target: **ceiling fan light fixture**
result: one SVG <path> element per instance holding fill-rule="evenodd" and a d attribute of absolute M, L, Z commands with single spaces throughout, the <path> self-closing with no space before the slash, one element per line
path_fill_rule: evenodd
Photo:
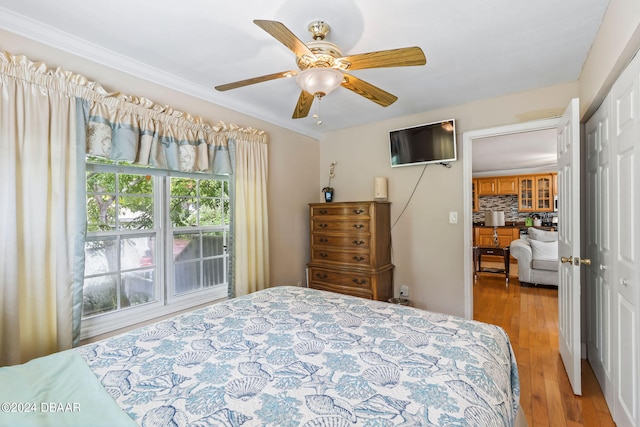
<path fill-rule="evenodd" d="M 317 97 L 325 96 L 340 86 L 343 81 L 343 74 L 338 70 L 331 68 L 309 68 L 299 73 L 296 77 L 296 82 L 301 89 Z"/>

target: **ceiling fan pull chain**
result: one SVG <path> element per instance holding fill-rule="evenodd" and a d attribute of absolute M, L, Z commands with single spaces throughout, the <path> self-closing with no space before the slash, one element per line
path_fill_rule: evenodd
<path fill-rule="evenodd" d="M 317 125 L 321 125 L 322 124 L 322 120 L 320 114 L 320 107 L 322 96 L 318 95 L 316 95 L 317 100 L 316 105 L 316 113 L 311 116 L 315 119 L 317 119 L 316 123 Z"/>

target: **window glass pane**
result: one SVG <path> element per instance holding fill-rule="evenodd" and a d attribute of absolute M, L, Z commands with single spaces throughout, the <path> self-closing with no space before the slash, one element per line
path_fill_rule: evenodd
<path fill-rule="evenodd" d="M 115 229 L 116 215 L 115 196 L 104 195 L 87 193 L 87 232 L 106 231 Z"/>
<path fill-rule="evenodd" d="M 211 233 L 203 233 L 202 240 L 203 238 L 203 256 L 206 257 L 217 256 L 224 255 L 224 247 L 225 243 L 224 238 L 224 232 L 213 232 Z"/>
<path fill-rule="evenodd" d="M 225 270 L 224 266 L 225 260 L 224 258 L 217 258 L 203 261 L 203 279 L 204 277 L 203 286 L 208 287 L 226 283 L 225 278 Z"/>
<path fill-rule="evenodd" d="M 123 229 L 150 229 L 154 228 L 153 204 L 153 199 L 150 197 L 145 197 L 127 196 L 119 198 L 119 226 Z"/>
<path fill-rule="evenodd" d="M 188 196 L 193 197 L 197 196 L 197 182 L 195 179 L 187 178 L 171 178 L 171 183 L 170 187 L 171 196 Z"/>
<path fill-rule="evenodd" d="M 85 275 L 88 276 L 110 272 L 117 272 L 118 270 L 117 242 L 116 237 L 108 237 L 104 238 L 88 238 L 85 244 Z"/>
<path fill-rule="evenodd" d="M 218 199 L 205 198 L 200 200 L 200 207 L 199 211 L 200 223 L 201 226 L 222 225 L 222 208 L 221 201 Z"/>
<path fill-rule="evenodd" d="M 105 193 L 114 194 L 116 191 L 116 174 L 108 172 L 103 172 L 87 171 L 87 191 L 97 193 Z"/>
<path fill-rule="evenodd" d="M 198 213 L 197 199 L 193 198 L 171 198 L 170 205 L 170 214 L 172 227 L 178 227 L 197 226 L 197 211 Z"/>
<path fill-rule="evenodd" d="M 231 202 L 227 199 L 226 198 L 223 202 L 224 220 L 224 224 L 228 226 L 231 222 L 230 203 Z"/>
<path fill-rule="evenodd" d="M 178 234 L 174 235 L 173 244 L 173 258 L 176 263 L 200 258 L 200 235 L 199 234 L 188 233 L 190 234 Z"/>
<path fill-rule="evenodd" d="M 174 266 L 174 294 L 177 295 L 187 292 L 196 290 L 201 288 L 200 283 L 200 261 L 176 263 Z"/>
<path fill-rule="evenodd" d="M 83 317 L 111 311 L 117 308 L 117 275 L 108 275 L 85 279 L 83 290 Z"/>
<path fill-rule="evenodd" d="M 143 237 L 123 238 L 121 240 L 121 249 L 120 253 L 121 259 L 121 270 L 137 269 L 142 267 L 155 265 L 153 262 L 155 249 L 152 238 L 148 236 Z"/>
<path fill-rule="evenodd" d="M 154 274 L 152 269 L 130 272 L 122 274 L 121 283 L 120 302 L 121 308 L 150 302 L 155 300 Z"/>
<path fill-rule="evenodd" d="M 119 193 L 136 194 L 144 194 L 151 195 L 153 192 L 152 177 L 148 175 L 128 174 L 118 174 L 119 182 Z"/>
<path fill-rule="evenodd" d="M 213 180 L 200 180 L 200 197 L 221 197 L 223 192 L 223 181 Z"/>

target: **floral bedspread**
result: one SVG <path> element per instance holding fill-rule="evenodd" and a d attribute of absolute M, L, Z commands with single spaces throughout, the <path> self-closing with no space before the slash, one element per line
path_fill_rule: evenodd
<path fill-rule="evenodd" d="M 518 407 L 519 387 L 516 362 L 506 332 L 496 326 L 407 307 L 304 288 L 276 287 L 220 303 L 77 349 L 109 393 L 136 422 L 144 427 L 182 426 L 390 426 L 394 425 L 415 426 L 451 425 L 456 426 L 492 426 L 513 425 Z"/>

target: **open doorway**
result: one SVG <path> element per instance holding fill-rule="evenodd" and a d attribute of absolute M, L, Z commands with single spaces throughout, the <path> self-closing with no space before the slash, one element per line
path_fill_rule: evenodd
<path fill-rule="evenodd" d="M 519 171 L 512 174 L 533 173 L 540 165 L 528 167 L 522 162 L 525 149 L 517 150 L 506 149 L 516 147 L 503 144 L 509 144 L 508 139 L 532 143 L 525 134 L 555 130 L 559 119 L 547 119 L 543 120 L 500 127 L 467 132 L 463 133 L 463 169 L 464 219 L 465 256 L 464 260 L 465 314 L 467 318 L 473 318 L 473 285 L 474 263 L 473 238 L 473 225 L 474 221 L 472 184 L 474 172 L 474 158 L 473 153 L 474 141 L 481 141 L 489 147 L 491 142 L 495 143 L 499 150 L 482 157 L 484 163 L 478 163 L 477 169 L 483 168 L 488 169 L 481 172 L 486 176 L 493 173 L 506 175 L 506 171 Z M 514 213 L 509 207 L 509 218 L 520 218 L 517 206 Z M 500 169 L 490 170 L 489 164 L 493 161 Z M 475 219 L 479 219 L 480 213 L 475 213 Z"/>

